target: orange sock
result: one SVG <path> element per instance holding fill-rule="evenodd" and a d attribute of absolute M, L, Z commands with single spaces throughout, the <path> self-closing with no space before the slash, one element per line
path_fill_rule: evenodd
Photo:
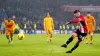
<path fill-rule="evenodd" d="M 52 42 L 52 34 L 50 34 L 50 42 Z"/>
<path fill-rule="evenodd" d="M 94 42 L 93 41 L 93 37 L 91 35 L 90 39 L 90 43 Z"/>
<path fill-rule="evenodd" d="M 88 34 L 86 37 L 86 43 L 88 43 Z"/>

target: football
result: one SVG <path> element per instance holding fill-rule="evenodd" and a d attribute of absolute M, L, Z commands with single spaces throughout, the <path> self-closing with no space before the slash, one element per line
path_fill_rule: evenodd
<path fill-rule="evenodd" d="M 18 38 L 19 40 L 23 40 L 25 36 L 23 35 L 25 34 L 18 34 Z"/>

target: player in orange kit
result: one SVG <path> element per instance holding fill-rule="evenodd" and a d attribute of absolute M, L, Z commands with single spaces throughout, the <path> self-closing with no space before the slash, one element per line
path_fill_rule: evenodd
<path fill-rule="evenodd" d="M 15 23 L 12 19 L 11 21 L 11 18 L 8 17 L 4 22 L 5 30 L 6 36 L 8 40 L 9 41 L 7 42 L 12 44 L 13 42 L 13 36 L 15 28 Z"/>
<path fill-rule="evenodd" d="M 48 43 L 50 41 L 51 43 L 52 39 L 52 34 L 54 27 L 53 19 L 52 18 L 48 12 L 46 16 L 44 19 L 44 28 L 46 32 L 46 39 Z M 48 39 L 48 35 L 50 34 L 50 39 Z"/>
<path fill-rule="evenodd" d="M 88 12 L 86 17 L 86 21 L 87 23 L 88 29 L 90 36 L 90 44 L 92 44 L 93 40 L 93 35 L 95 28 L 96 25 L 94 17 L 92 16 L 90 12 Z M 88 44 L 88 34 L 86 37 L 86 44 Z"/>

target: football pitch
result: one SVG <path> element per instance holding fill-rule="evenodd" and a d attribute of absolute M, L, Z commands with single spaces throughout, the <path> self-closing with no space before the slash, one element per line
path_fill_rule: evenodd
<path fill-rule="evenodd" d="M 73 42 L 69 44 L 67 48 L 62 48 L 61 45 L 65 43 L 67 39 L 72 35 L 68 34 L 57 34 L 53 35 L 53 42 L 51 43 L 46 42 L 45 34 L 34 34 L 36 35 L 32 34 L 26 34 L 24 39 L 22 40 L 18 40 L 17 36 L 15 34 L 14 37 L 14 43 L 12 44 L 8 44 L 8 40 L 6 39 L 5 35 L 0 35 L 0 56 L 100 56 L 100 34 L 95 34 L 93 40 L 94 38 L 94 44 L 90 45 L 92 44 L 85 44 L 85 40 L 81 43 L 79 47 L 78 47 L 73 53 L 69 54 L 64 53 L 69 50 L 73 47 L 76 42 L 77 38 L 75 38 Z"/>

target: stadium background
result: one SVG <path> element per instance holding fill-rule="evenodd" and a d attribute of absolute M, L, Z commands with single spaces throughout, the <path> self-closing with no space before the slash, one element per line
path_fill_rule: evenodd
<path fill-rule="evenodd" d="M 12 20 L 15 20 L 16 24 L 18 24 L 20 27 L 21 28 L 23 29 L 25 23 L 30 24 L 26 27 L 28 27 L 28 26 L 32 28 L 31 25 L 32 27 L 35 22 L 37 26 L 37 30 L 43 30 L 43 19 L 45 15 L 45 13 L 49 11 L 51 14 L 55 22 L 54 21 L 55 25 L 55 29 L 56 29 L 58 30 L 60 25 L 62 25 L 66 23 L 68 21 L 73 18 L 72 15 L 73 17 L 72 11 L 68 11 L 64 9 L 67 9 L 63 6 L 92 6 L 90 7 L 95 6 L 93 7 L 98 6 L 100 6 L 99 0 L 27 0 L 29 1 L 25 0 L 0 0 L 0 26 L 2 22 L 2 21 L 8 17 L 6 16 L 10 16 L 14 19 Z M 100 24 L 99 26 L 100 22 L 100 11 L 91 11 L 93 15 L 94 17 L 95 15 L 96 21 L 96 25 L 97 23 L 96 30 L 95 32 L 100 33 Z M 85 15 L 86 15 L 86 12 L 90 10 L 85 11 L 81 12 Z M 71 9 L 76 9 L 74 8 L 73 8 Z M 70 26 L 69 26 L 70 28 L 72 27 Z M 99 10 L 99 7 L 98 8 Z"/>
<path fill-rule="evenodd" d="M 37 31 L 39 30 L 43 30 L 43 19 L 46 13 L 46 12 L 50 11 L 54 20 L 55 26 L 55 30 L 58 30 L 59 32 L 60 24 L 62 27 L 64 23 L 65 25 L 65 22 L 71 20 L 69 19 L 73 19 L 73 12 L 71 12 L 75 9 L 79 9 L 82 10 L 82 14 L 86 15 L 87 10 L 88 11 L 91 11 L 93 15 L 94 17 L 95 15 L 97 25 L 96 28 L 96 34 L 94 34 L 93 38 L 93 42 L 92 46 L 91 44 L 85 44 L 85 38 L 84 40 L 81 44 L 79 48 L 78 48 L 71 54 L 66 54 L 65 52 L 69 50 L 73 47 L 76 42 L 77 38 L 73 40 L 73 42 L 65 49 L 66 48 L 61 48 L 61 45 L 72 35 L 70 34 L 53 34 L 53 39 L 52 43 L 49 43 L 46 41 L 45 34 L 25 34 L 25 38 L 23 40 L 19 40 L 17 34 L 14 34 L 14 43 L 12 44 L 8 44 L 8 40 L 6 38 L 5 34 L 0 34 L 0 56 L 100 56 L 100 38 L 99 40 L 100 33 L 100 9 L 99 11 L 100 5 L 100 0 L 0 0 L 0 30 L 1 32 L 2 25 L 1 23 L 8 17 L 6 16 L 11 16 L 11 17 L 22 29 L 26 27 L 25 26 L 26 23 L 28 28 L 29 26 L 29 31 L 33 26 L 34 24 L 34 27 L 36 22 L 37 28 L 36 26 Z M 74 25 L 69 25 L 69 28 L 71 28 L 66 30 L 70 31 L 69 30 L 73 31 L 72 26 Z M 90 43 L 90 37 L 88 40 L 89 42 Z M 76 27 L 76 26 L 77 25 L 73 26 Z M 25 28 L 24 30 L 26 30 Z M 60 30 L 62 30 L 61 28 Z M 66 31 L 65 29 L 64 31 Z M 97 34 L 98 32 L 99 34 Z M 82 7 L 84 8 L 81 8 Z"/>

